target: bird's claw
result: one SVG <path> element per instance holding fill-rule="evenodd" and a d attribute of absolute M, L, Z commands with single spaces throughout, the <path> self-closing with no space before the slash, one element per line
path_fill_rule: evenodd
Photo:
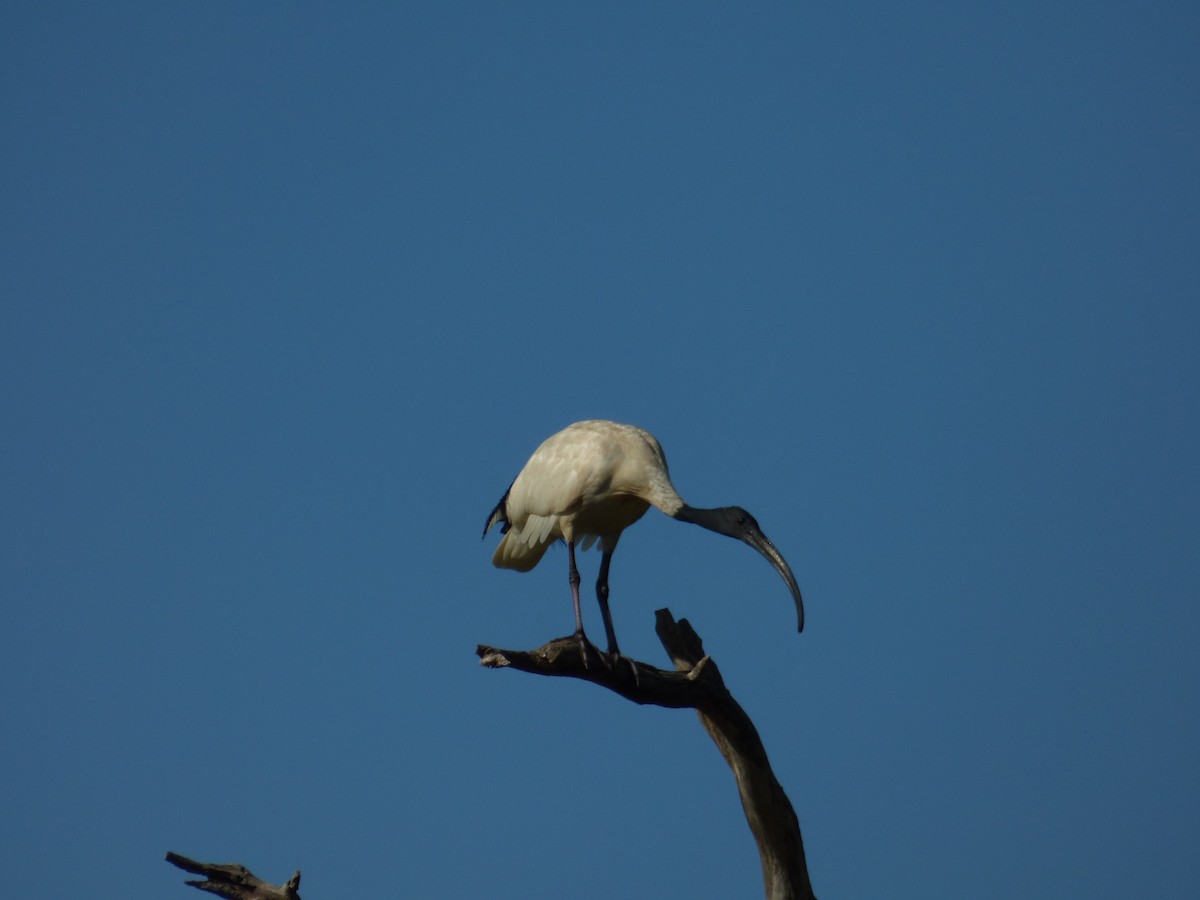
<path fill-rule="evenodd" d="M 587 638 L 585 633 L 577 632 L 572 636 L 578 644 L 582 663 L 585 670 L 589 670 L 591 666 L 589 660 L 593 655 L 606 665 L 610 670 L 615 672 L 618 666 L 623 662 L 628 665 L 636 687 L 640 688 L 640 680 L 637 664 L 633 659 L 623 656 L 618 649 L 610 648 L 607 652 L 601 653 Z"/>
<path fill-rule="evenodd" d="M 633 676 L 635 686 L 640 689 L 640 679 L 638 673 L 637 663 L 633 659 L 624 656 L 617 650 L 610 649 L 606 656 L 609 667 L 614 671 L 621 662 L 627 663 Z"/>
<path fill-rule="evenodd" d="M 585 670 L 589 669 L 589 651 L 595 650 L 583 632 L 577 632 L 574 636 L 579 646 L 581 660 Z"/>

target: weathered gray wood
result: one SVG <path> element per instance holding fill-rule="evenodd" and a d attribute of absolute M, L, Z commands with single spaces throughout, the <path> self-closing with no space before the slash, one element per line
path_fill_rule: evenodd
<path fill-rule="evenodd" d="M 767 900 L 815 900 L 809 879 L 798 820 L 789 800 L 772 772 L 764 747 L 750 719 L 728 691 L 715 663 L 704 652 L 702 641 L 686 620 L 675 621 L 667 609 L 656 612 L 656 632 L 676 667 L 674 672 L 623 658 L 614 664 L 590 644 L 585 654 L 574 637 L 556 639 L 533 651 L 503 650 L 479 644 L 476 651 L 484 667 L 510 668 L 541 675 L 578 678 L 605 687 L 634 702 L 673 708 L 694 708 L 734 774 L 746 817 L 758 845 Z M 203 864 L 169 851 L 165 857 L 171 864 L 208 880 L 185 882 L 193 887 L 232 900 L 299 900 L 299 869 L 282 887 L 264 882 L 240 864 Z"/>
<path fill-rule="evenodd" d="M 201 863 L 168 851 L 166 861 L 188 872 L 205 876 L 206 881 L 187 880 L 186 884 L 231 900 L 300 900 L 298 889 L 301 875 L 299 870 L 281 887 L 263 881 L 240 864 L 219 864 Z"/>
<path fill-rule="evenodd" d="M 750 718 L 727 690 L 717 666 L 704 653 L 702 641 L 685 618 L 676 622 L 667 609 L 656 611 L 656 632 L 679 671 L 693 670 L 700 661 L 709 660 L 702 681 L 706 688 L 704 701 L 696 707 L 702 723 L 729 765 L 735 777 L 746 818 L 758 845 L 766 895 L 769 900 L 815 900 L 807 869 L 799 822 L 789 799 L 773 773 L 764 746 Z"/>
<path fill-rule="evenodd" d="M 749 717 L 729 693 L 715 663 L 704 653 L 702 641 L 685 619 L 677 622 L 666 608 L 656 612 L 656 632 L 675 665 L 676 672 L 665 671 L 644 663 L 623 659 L 613 665 L 590 644 L 586 658 L 574 637 L 556 639 L 533 651 L 501 650 L 483 645 L 476 647 L 482 665 L 494 668 L 509 667 L 534 674 L 571 677 L 592 682 L 640 704 L 696 709 L 703 725 L 733 771 L 745 814 L 759 850 L 767 900 L 814 900 L 798 821 L 791 803 L 773 773 L 760 738 Z"/>
<path fill-rule="evenodd" d="M 589 644 L 586 661 L 579 642 L 573 636 L 555 639 L 532 651 L 503 650 L 484 645 L 477 646 L 476 651 L 483 666 L 493 668 L 511 668 L 535 674 L 571 677 L 591 682 L 607 688 L 634 702 L 676 708 L 695 708 L 702 698 L 702 691 L 697 688 L 694 675 L 688 672 L 666 671 L 623 657 L 615 665 L 595 647 Z"/>

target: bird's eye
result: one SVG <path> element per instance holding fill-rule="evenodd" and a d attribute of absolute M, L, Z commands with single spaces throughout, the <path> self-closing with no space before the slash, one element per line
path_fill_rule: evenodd
<path fill-rule="evenodd" d="M 744 516 L 738 516 L 737 521 L 738 526 L 743 526 L 747 523 Z"/>

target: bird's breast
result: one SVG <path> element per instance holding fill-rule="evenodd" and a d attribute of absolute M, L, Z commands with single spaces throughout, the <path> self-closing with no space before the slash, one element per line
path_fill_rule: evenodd
<path fill-rule="evenodd" d="M 637 496 L 620 494 L 609 494 L 601 498 L 586 498 L 572 514 L 562 517 L 564 537 L 570 540 L 576 540 L 585 535 L 605 536 L 618 534 L 641 518 L 650 505 Z"/>

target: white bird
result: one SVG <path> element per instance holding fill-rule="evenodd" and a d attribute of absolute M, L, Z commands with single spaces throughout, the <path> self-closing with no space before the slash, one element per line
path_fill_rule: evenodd
<path fill-rule="evenodd" d="M 803 628 L 804 614 L 800 589 L 786 561 L 761 530 L 753 516 L 738 506 L 702 510 L 686 505 L 671 483 L 664 453 L 655 437 L 641 428 L 609 421 L 580 421 L 549 437 L 539 446 L 487 519 L 483 534 L 498 523 L 504 536 L 492 557 L 494 566 L 525 572 L 534 568 L 552 543 L 562 539 L 568 547 L 569 577 L 576 623 L 575 636 L 586 649 L 579 597 L 580 576 L 576 564 L 576 546 L 585 551 L 598 541 L 602 554 L 596 588 L 611 657 L 620 656 L 608 604 L 608 575 L 611 559 L 623 530 L 639 520 L 651 505 L 673 518 L 742 540 L 761 553 L 784 579 L 794 598 L 800 632 Z"/>

